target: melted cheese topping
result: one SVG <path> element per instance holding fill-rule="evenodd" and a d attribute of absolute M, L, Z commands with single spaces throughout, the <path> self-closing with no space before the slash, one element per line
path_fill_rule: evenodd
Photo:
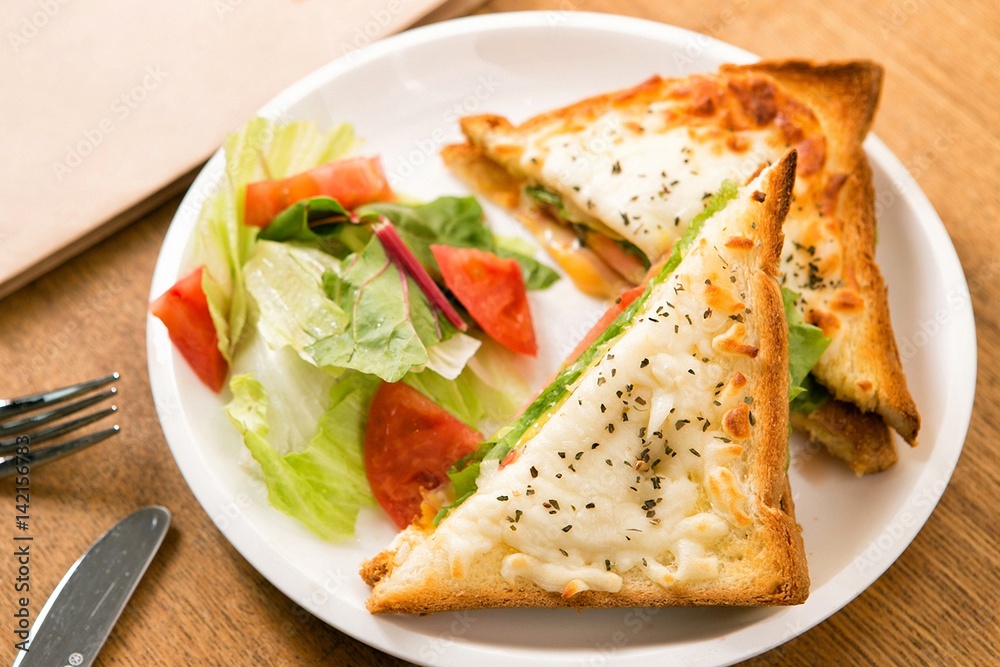
<path fill-rule="evenodd" d="M 554 133 L 549 129 L 528 137 L 521 161 L 526 172 L 537 170 L 541 181 L 558 191 L 572 220 L 585 223 L 595 218 L 617 235 L 633 243 L 649 257 L 655 259 L 667 252 L 693 217 L 703 209 L 705 199 L 715 193 L 726 178 L 742 184 L 755 175 L 761 166 L 779 158 L 784 151 L 769 140 L 769 132 L 749 131 L 741 133 L 741 150 L 737 153 L 726 146 L 732 135 L 709 128 L 678 127 L 665 124 L 665 103 L 647 108 L 637 119 L 625 111 L 612 109 L 582 130 Z"/>
<path fill-rule="evenodd" d="M 725 246 L 736 233 L 749 236 L 750 230 L 732 228 L 752 204 L 746 191 L 713 220 L 675 273 L 653 291 L 640 314 L 612 346 L 579 380 L 566 399 L 524 444 L 516 460 L 501 469 L 496 461 L 484 462 L 476 493 L 452 513 L 431 536 L 448 551 L 452 573 L 461 577 L 479 555 L 502 545 L 506 551 L 501 574 L 511 584 L 522 578 L 568 597 L 583 590 L 619 591 L 623 574 L 634 569 L 661 586 L 717 578 L 724 567 L 723 538 L 742 533 L 750 517 L 742 479 L 743 441 L 753 433 L 752 401 L 747 392 L 747 360 L 757 354 L 753 328 L 745 320 L 747 294 L 735 266 L 744 264 L 750 250 Z M 724 293 L 728 310 L 716 312 L 705 304 Z"/>

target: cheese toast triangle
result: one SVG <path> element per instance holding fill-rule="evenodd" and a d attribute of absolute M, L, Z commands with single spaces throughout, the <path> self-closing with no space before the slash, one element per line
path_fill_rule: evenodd
<path fill-rule="evenodd" d="M 777 277 L 782 221 L 788 209 L 794 175 L 794 151 L 745 187 L 735 190 L 727 206 L 701 223 L 701 232 L 649 282 L 645 293 L 511 425 L 501 430 L 495 444 L 479 465 L 478 488 L 434 526 L 411 525 L 383 552 L 363 566 L 361 575 L 373 588 L 367 606 L 372 613 L 420 613 L 488 607 L 552 607 L 798 604 L 808 596 L 809 581 L 800 529 L 796 523 L 786 469 L 788 426 L 787 330 Z"/>
<path fill-rule="evenodd" d="M 635 257 L 654 263 L 682 234 L 704 200 L 726 178 L 742 183 L 793 146 L 799 154 L 794 200 L 788 215 L 781 261 L 782 283 L 800 295 L 797 306 L 806 321 L 819 327 L 832 342 L 811 372 L 834 400 L 794 417 L 795 424 L 860 473 L 882 470 L 897 460 L 888 426 L 915 445 L 920 417 L 907 387 L 890 321 L 886 287 L 874 258 L 876 221 L 871 171 L 862 148 L 878 102 L 883 70 L 867 60 L 819 65 L 795 60 L 722 67 L 718 73 L 671 79 L 655 77 L 635 87 L 591 98 L 514 125 L 504 118 L 485 114 L 461 119 L 469 143 L 446 147 L 442 154 L 446 163 L 473 187 L 510 210 L 533 231 L 584 291 L 605 296 L 636 280 Z"/>

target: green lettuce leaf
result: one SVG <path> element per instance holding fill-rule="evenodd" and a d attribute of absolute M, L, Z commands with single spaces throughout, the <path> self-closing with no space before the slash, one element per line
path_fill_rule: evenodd
<path fill-rule="evenodd" d="M 793 402 L 801 394 L 807 390 L 803 383 L 829 344 L 831 339 L 825 337 L 821 329 L 806 322 L 796 306 L 799 295 L 791 289 L 782 287 L 782 296 L 789 333 L 788 337 L 789 347 L 789 400 Z M 814 389 L 814 396 L 818 395 Z"/>
<path fill-rule="evenodd" d="M 456 331 L 451 337 L 428 347 L 428 357 L 427 368 L 447 380 L 455 380 L 465 368 L 468 362 L 480 348 L 482 343 L 479 339 Z"/>
<path fill-rule="evenodd" d="M 282 442 L 277 426 L 293 418 L 274 406 L 275 392 L 249 374 L 235 375 L 230 382 L 233 398 L 224 410 L 241 435 L 254 460 L 259 464 L 268 493 L 269 502 L 276 508 L 300 521 L 321 538 L 333 541 L 346 539 L 352 535 L 359 507 L 373 505 L 374 501 L 366 480 L 362 451 L 368 408 L 378 384 L 377 378 L 349 372 L 330 385 L 324 396 L 322 411 L 308 422 L 313 433 L 303 449 L 288 451 L 288 442 Z M 309 403 L 320 387 L 310 381 L 300 385 L 298 395 Z M 296 363 L 313 373 L 321 372 L 292 356 L 285 366 Z M 282 382 L 283 402 L 289 402 L 289 382 Z"/>
<path fill-rule="evenodd" d="M 811 372 L 804 379 L 799 387 L 801 390 L 791 401 L 790 406 L 793 411 L 808 414 L 818 409 L 827 403 L 831 398 L 829 391 L 821 384 L 816 380 Z"/>
<path fill-rule="evenodd" d="M 351 369 L 378 376 L 388 382 L 397 382 L 409 371 L 427 364 L 429 360 L 427 347 L 454 334 L 454 328 L 434 313 L 416 284 L 391 263 L 377 237 L 373 237 L 362 251 L 345 259 L 339 269 L 326 271 L 322 278 L 323 289 L 328 297 L 351 317 L 344 332 L 317 341 L 306 349 L 318 365 Z"/>
<path fill-rule="evenodd" d="M 561 196 L 539 185 L 530 185 L 525 187 L 525 193 L 536 202 L 541 205 L 554 207 L 560 216 L 569 222 L 570 217 Z"/>
<path fill-rule="evenodd" d="M 531 290 L 538 290 L 547 288 L 559 279 L 559 274 L 549 266 L 534 259 L 535 247 L 532 243 L 520 238 L 501 236 L 497 235 L 495 239 L 494 253 L 501 257 L 514 259 L 520 265 L 526 289 Z"/>
<path fill-rule="evenodd" d="M 227 139 L 224 145 L 225 165 L 223 176 L 202 206 L 193 238 L 190 264 L 204 265 L 203 284 L 212 318 L 218 334 L 220 352 L 230 362 L 243 334 L 249 312 L 242 272 L 243 265 L 250 257 L 258 230 L 242 224 L 245 188 L 248 183 L 271 178 L 283 178 L 343 156 L 356 143 L 352 128 L 344 123 L 323 131 L 313 122 L 278 123 L 264 118 L 254 118 Z"/>
<path fill-rule="evenodd" d="M 359 207 L 358 212 L 361 216 L 383 215 L 391 221 L 402 239 L 434 279 L 440 282 L 440 272 L 429 245 L 439 244 L 457 247 L 472 247 L 516 260 L 521 267 L 526 289 L 543 289 L 557 280 L 559 276 L 553 269 L 534 259 L 534 247 L 529 244 L 517 246 L 495 236 L 485 222 L 482 208 L 474 197 L 441 197 L 425 204 L 377 203 Z"/>
<path fill-rule="evenodd" d="M 259 240 L 244 270 L 247 289 L 257 309 L 256 326 L 272 350 L 289 346 L 309 363 L 330 370 L 351 369 L 376 375 L 388 381 L 396 381 L 411 370 L 427 367 L 450 379 L 456 378 L 481 345 L 479 340 L 457 332 L 435 314 L 409 279 L 404 280 L 397 267 L 389 262 L 379 241 L 373 238 L 362 252 L 340 260 L 312 246 Z"/>
<path fill-rule="evenodd" d="M 310 242 L 334 232 L 336 228 L 332 225 L 321 226 L 314 229 L 310 227 L 310 223 L 329 220 L 339 222 L 346 222 L 350 220 L 350 213 L 335 199 L 325 196 L 316 196 L 296 202 L 278 214 L 259 234 L 259 238 L 277 242 L 291 241 Z"/>
<path fill-rule="evenodd" d="M 513 365 L 491 372 L 504 374 L 500 382 L 498 376 L 484 377 L 483 365 L 471 363 L 453 380 L 449 380 L 430 370 L 408 373 L 402 381 L 420 391 L 461 421 L 476 428 L 482 432 L 491 432 L 511 419 L 519 408 L 522 398 L 529 389 L 521 376 L 512 372 Z M 488 357 L 491 350 L 487 348 L 473 358 Z"/>
<path fill-rule="evenodd" d="M 339 267 L 340 263 L 336 258 L 313 248 L 269 241 L 258 241 L 252 256 L 243 267 L 245 284 L 259 311 L 257 327 L 271 348 L 278 349 L 286 345 L 291 347 L 314 365 L 319 365 L 307 350 L 316 342 L 344 332 L 351 318 L 336 302 L 329 299 L 323 288 L 322 277 L 325 272 Z"/>
<path fill-rule="evenodd" d="M 370 204 L 359 208 L 359 213 L 366 215 L 372 214 L 383 215 L 391 221 L 402 239 L 420 262 L 436 280 L 441 277 L 430 247 L 433 243 L 461 247 L 473 247 L 491 251 L 493 245 L 493 234 L 485 222 L 482 208 L 474 197 L 440 197 L 426 204 L 412 205 L 397 203 L 380 203 Z"/>

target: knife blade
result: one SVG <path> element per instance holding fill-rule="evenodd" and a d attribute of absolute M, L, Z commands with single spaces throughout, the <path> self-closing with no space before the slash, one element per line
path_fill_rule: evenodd
<path fill-rule="evenodd" d="M 87 667 L 92 664 L 129 599 L 163 541 L 171 520 L 170 512 L 164 507 L 152 506 L 140 510 L 123 519 L 100 538 L 74 563 L 49 597 L 29 632 L 26 650 L 20 651 L 12 667 L 47 667 L 67 665 Z"/>

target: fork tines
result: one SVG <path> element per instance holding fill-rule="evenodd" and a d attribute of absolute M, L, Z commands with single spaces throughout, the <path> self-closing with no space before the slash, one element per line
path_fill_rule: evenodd
<path fill-rule="evenodd" d="M 118 425 L 68 441 L 39 448 L 38 445 L 46 444 L 115 413 L 118 409 L 115 405 L 72 419 L 60 421 L 114 397 L 118 391 L 113 387 L 92 395 L 87 395 L 112 383 L 121 377 L 117 372 L 105 377 L 45 392 L 12 399 L 0 400 L 0 478 L 10 475 L 20 466 L 41 464 L 80 450 L 114 435 L 120 430 Z M 78 397 L 84 397 L 71 403 L 61 404 Z"/>

